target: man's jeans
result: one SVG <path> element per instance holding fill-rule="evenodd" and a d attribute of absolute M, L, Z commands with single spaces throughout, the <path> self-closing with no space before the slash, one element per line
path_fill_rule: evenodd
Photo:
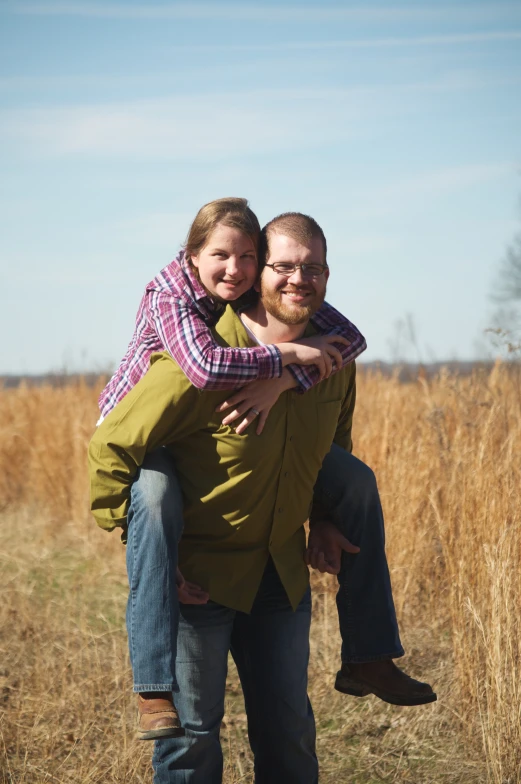
<path fill-rule="evenodd" d="M 130 588 L 127 615 L 130 655 L 134 678 L 134 691 L 176 691 L 175 656 L 179 608 L 175 579 L 177 544 L 183 531 L 182 500 L 172 460 L 165 448 L 148 455 L 131 489 L 131 501 L 128 518 L 127 566 Z M 384 522 L 375 476 L 369 467 L 334 444 L 325 459 L 315 487 L 315 497 L 344 535 L 362 549 L 355 555 L 343 553 L 337 601 L 342 642 L 342 662 L 361 662 L 402 656 L 404 651 L 400 642 L 385 551 Z"/>
<path fill-rule="evenodd" d="M 315 753 L 315 728 L 312 710 L 307 695 L 307 677 L 311 604 L 309 589 L 294 613 L 282 585 L 270 558 L 250 615 L 235 611 L 211 601 L 206 605 L 181 605 L 177 659 L 177 671 L 180 693 L 175 695 L 175 703 L 186 732 L 186 737 L 156 741 L 153 761 L 156 784 L 221 784 L 223 763 L 219 734 L 223 715 L 228 653 L 232 653 L 241 681 L 248 720 L 248 734 L 254 758 L 256 784 L 316 784 L 318 780 L 318 765 Z"/>

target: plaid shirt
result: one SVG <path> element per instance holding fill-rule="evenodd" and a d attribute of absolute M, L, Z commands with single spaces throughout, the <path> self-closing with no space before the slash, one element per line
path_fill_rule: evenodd
<path fill-rule="evenodd" d="M 243 349 L 222 347 L 216 343 L 211 331 L 224 311 L 224 305 L 215 302 L 207 293 L 194 274 L 181 251 L 175 260 L 162 270 L 147 286 L 137 314 L 135 331 L 126 353 L 117 370 L 99 397 L 100 412 L 104 418 L 138 382 L 148 370 L 150 357 L 153 353 L 167 350 L 196 388 L 204 390 L 238 389 L 250 381 L 280 377 L 283 369 L 280 351 L 274 344 Z M 311 320 L 321 333 L 342 335 L 350 341 L 350 345 L 340 347 L 345 366 L 365 350 L 366 341 L 356 327 L 330 305 L 324 303 Z M 288 365 L 288 369 L 293 373 L 302 393 L 318 382 L 319 372 L 315 366 Z"/>

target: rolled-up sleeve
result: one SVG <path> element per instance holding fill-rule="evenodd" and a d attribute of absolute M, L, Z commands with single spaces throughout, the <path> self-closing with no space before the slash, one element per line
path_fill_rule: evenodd
<path fill-rule="evenodd" d="M 214 391 L 239 388 L 248 382 L 281 377 L 283 368 L 281 353 L 275 345 L 269 345 L 247 348 L 238 348 L 219 345 L 210 327 L 205 321 L 193 301 L 161 291 L 151 290 L 148 297 L 149 316 L 164 346 L 183 371 L 192 384 L 199 390 Z"/>

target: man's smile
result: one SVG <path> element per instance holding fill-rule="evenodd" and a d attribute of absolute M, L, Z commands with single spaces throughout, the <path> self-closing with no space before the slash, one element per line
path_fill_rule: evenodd
<path fill-rule="evenodd" d="M 279 293 L 291 301 L 297 303 L 303 302 L 308 298 L 314 295 L 314 293 L 308 289 L 283 289 L 279 290 Z"/>

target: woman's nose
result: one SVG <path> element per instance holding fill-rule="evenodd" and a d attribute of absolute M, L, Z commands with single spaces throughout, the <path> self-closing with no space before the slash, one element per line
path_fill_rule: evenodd
<path fill-rule="evenodd" d="M 236 276 L 239 272 L 240 268 L 239 259 L 234 255 L 228 257 L 226 267 L 226 271 L 228 275 L 232 276 Z"/>

